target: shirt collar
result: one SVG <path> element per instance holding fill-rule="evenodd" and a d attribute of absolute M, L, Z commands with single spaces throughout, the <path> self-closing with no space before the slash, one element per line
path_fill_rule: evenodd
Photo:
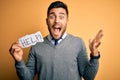
<path fill-rule="evenodd" d="M 51 35 L 49 34 L 47 37 L 49 41 L 53 41 L 53 39 Z M 65 38 L 67 35 L 66 31 L 62 36 L 61 38 L 62 40 L 65 39 Z"/>

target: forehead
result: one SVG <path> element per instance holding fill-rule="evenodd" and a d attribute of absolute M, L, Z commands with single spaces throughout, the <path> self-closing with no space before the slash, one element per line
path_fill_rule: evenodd
<path fill-rule="evenodd" d="M 63 8 L 54 8 L 50 10 L 49 14 L 64 14 L 65 15 L 66 14 L 66 10 Z"/>

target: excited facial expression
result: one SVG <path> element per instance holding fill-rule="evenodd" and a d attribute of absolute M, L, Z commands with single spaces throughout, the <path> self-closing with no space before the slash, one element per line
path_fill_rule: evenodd
<path fill-rule="evenodd" d="M 67 23 L 68 19 L 68 16 L 65 10 L 66 9 L 60 8 L 54 8 L 52 9 L 51 9 L 48 15 L 46 20 L 48 27 L 48 29 L 51 35 L 54 39 L 58 39 L 63 35 L 66 30 Z"/>

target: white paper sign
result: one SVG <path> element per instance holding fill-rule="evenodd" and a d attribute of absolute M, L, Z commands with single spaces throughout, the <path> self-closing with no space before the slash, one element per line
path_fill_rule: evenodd
<path fill-rule="evenodd" d="M 43 42 L 44 41 L 42 36 L 40 32 L 39 31 L 33 34 L 27 35 L 20 38 L 19 37 L 19 42 L 22 47 L 23 48 L 24 48 L 34 45 L 38 42 Z"/>

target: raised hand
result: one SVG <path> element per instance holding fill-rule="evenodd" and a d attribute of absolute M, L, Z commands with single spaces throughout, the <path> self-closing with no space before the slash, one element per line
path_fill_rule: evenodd
<path fill-rule="evenodd" d="M 9 50 L 10 54 L 13 56 L 14 60 L 18 62 L 22 60 L 23 56 L 23 51 L 19 43 L 20 42 L 17 42 L 13 43 Z"/>
<path fill-rule="evenodd" d="M 100 41 L 103 36 L 103 30 L 99 30 L 96 36 L 94 36 L 96 37 L 91 40 L 90 38 L 89 43 L 89 47 L 92 55 L 94 56 L 98 56 L 98 47 L 100 46 L 101 42 L 102 41 Z"/>

